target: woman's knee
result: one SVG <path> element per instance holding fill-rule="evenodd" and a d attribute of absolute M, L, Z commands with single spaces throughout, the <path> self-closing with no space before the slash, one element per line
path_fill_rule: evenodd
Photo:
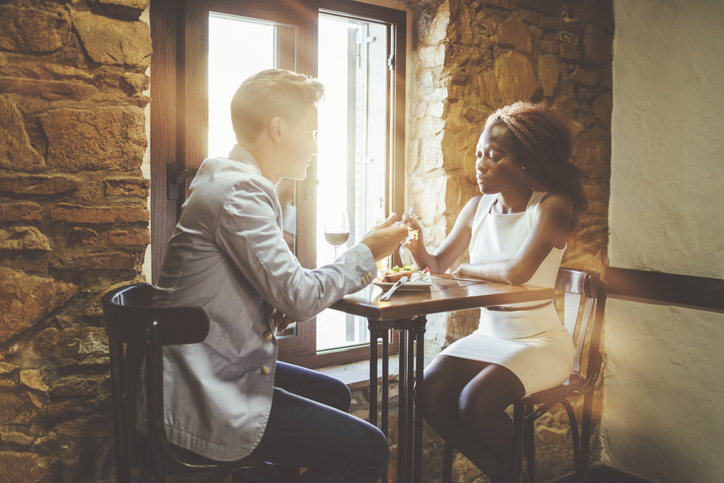
<path fill-rule="evenodd" d="M 480 424 L 487 418 L 496 417 L 505 411 L 507 407 L 524 396 L 525 391 L 518 378 L 506 369 L 503 371 L 492 367 L 483 372 L 464 387 L 460 393 L 457 401 L 460 419 L 464 422 Z"/>
<path fill-rule="evenodd" d="M 460 420 L 466 425 L 479 424 L 490 414 L 489 403 L 482 394 L 470 391 L 462 391 L 458 399 L 458 411 Z"/>
<path fill-rule="evenodd" d="M 425 371 L 423 379 L 423 384 L 424 390 L 422 396 L 422 405 L 423 415 L 427 418 L 431 416 L 434 417 L 440 410 L 440 408 L 443 404 L 442 400 L 443 400 L 446 392 L 444 388 L 444 377 L 441 377 L 439 372 L 429 371 L 431 372 Z"/>
<path fill-rule="evenodd" d="M 468 381 L 465 375 L 456 370 L 455 361 L 445 357 L 437 358 L 426 368 L 423 379 L 424 389 L 422 397 L 422 404 L 423 414 L 429 422 L 442 418 L 457 406 L 457 399 L 460 392 Z"/>

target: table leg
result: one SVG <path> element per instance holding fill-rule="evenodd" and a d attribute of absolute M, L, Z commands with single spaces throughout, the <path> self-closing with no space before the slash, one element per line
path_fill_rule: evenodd
<path fill-rule="evenodd" d="M 384 435 L 388 438 L 388 410 L 389 388 L 389 329 L 385 329 L 381 331 L 382 345 L 382 389 L 381 398 L 382 400 L 381 429 Z"/>
<path fill-rule="evenodd" d="M 378 330 L 376 325 L 373 321 L 368 319 L 368 328 L 370 332 L 370 370 L 369 393 L 369 421 L 372 425 L 377 426 L 377 348 Z M 385 402 L 383 399 L 383 405 Z"/>
<path fill-rule="evenodd" d="M 423 433 L 422 392 L 424 361 L 424 338 L 426 318 L 422 316 L 412 319 L 402 319 L 394 321 L 389 327 L 393 327 L 399 331 L 399 373 L 397 471 L 397 483 L 420 483 L 422 479 L 422 440 Z M 382 329 L 377 321 L 368 320 L 370 333 L 370 422 L 377 427 L 377 340 L 382 338 L 382 359 L 381 430 L 388 439 L 389 359 L 389 329 Z M 383 483 L 388 482 L 386 473 L 382 478 Z"/>
<path fill-rule="evenodd" d="M 419 408 L 415 407 L 415 380 L 414 376 L 415 366 L 415 344 L 416 340 L 414 331 L 408 330 L 407 367 L 406 381 L 407 387 L 407 394 L 406 398 L 407 408 L 406 414 L 407 418 L 406 425 L 407 429 L 406 438 L 407 445 L 406 458 L 406 481 L 411 483 L 413 476 L 413 456 L 416 450 L 414 447 L 415 414 L 419 413 Z"/>
<path fill-rule="evenodd" d="M 407 402 L 408 398 L 407 389 L 407 363 L 408 331 L 402 328 L 399 332 L 399 394 L 398 398 L 399 402 L 398 407 L 398 452 L 397 456 L 398 470 L 397 479 L 398 483 L 403 482 L 407 482 L 407 477 L 406 466 L 408 446 L 407 437 Z"/>
<path fill-rule="evenodd" d="M 389 329 L 385 329 L 381 331 L 382 339 L 382 402 L 381 406 L 382 411 L 381 416 L 381 429 L 386 438 L 389 440 L 388 429 L 388 422 L 389 418 L 388 411 L 389 389 Z M 387 483 L 387 472 L 385 472 L 382 477 L 381 482 L 383 483 Z"/>
<path fill-rule="evenodd" d="M 422 474 L 422 457 L 423 435 L 423 420 L 422 405 L 424 362 L 424 338 L 426 322 L 426 318 L 421 316 L 420 321 L 423 323 L 414 329 L 415 337 L 417 343 L 416 364 L 416 376 L 414 396 L 415 398 L 415 417 L 414 464 L 414 483 L 420 483 Z"/>

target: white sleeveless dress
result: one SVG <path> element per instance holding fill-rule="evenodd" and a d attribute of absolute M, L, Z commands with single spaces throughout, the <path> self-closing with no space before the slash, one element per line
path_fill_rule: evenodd
<path fill-rule="evenodd" d="M 565 381 L 571 373 L 575 352 L 571 335 L 561 322 L 552 302 L 540 308 L 542 301 L 508 305 L 517 309 L 528 307 L 540 307 L 513 311 L 498 311 L 482 308 L 478 329 L 474 333 L 455 342 L 445 349 L 441 354 L 460 358 L 499 364 L 511 370 L 522 382 L 528 395 L 553 387 Z M 497 195 L 483 195 L 478 206 L 472 227 L 472 234 L 469 250 L 471 263 L 482 263 L 513 258 L 520 249 L 531 230 L 538 205 L 546 193 L 534 191 L 525 212 L 500 215 L 489 213 L 497 199 Z M 559 249 L 554 247 L 533 276 L 526 284 L 553 288 L 565 248 Z"/>

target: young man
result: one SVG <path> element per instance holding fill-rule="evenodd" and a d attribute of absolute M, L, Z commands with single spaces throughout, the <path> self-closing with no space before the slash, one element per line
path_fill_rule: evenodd
<path fill-rule="evenodd" d="M 299 481 L 320 482 L 376 482 L 385 471 L 390 454 L 386 439 L 375 427 L 347 413 L 350 403 L 349 389 L 339 381 L 303 368 L 277 362 L 277 343 L 273 329 L 284 329 L 291 321 L 306 321 L 347 294 L 361 289 L 375 277 L 375 261 L 390 255 L 407 237 L 407 226 L 396 222 L 394 214 L 332 264 L 312 270 L 302 268 L 282 238 L 282 211 L 274 187 L 282 178 L 302 179 L 316 150 L 317 104 L 323 94 L 322 83 L 288 71 L 268 69 L 249 78 L 239 87 L 230 106 L 237 143 L 227 158 L 205 159 L 192 182 L 178 225 L 169 243 L 154 301 L 156 306 L 197 305 L 205 309 L 211 321 L 210 333 L 204 343 L 167 348 L 165 354 L 166 426 L 170 442 L 213 460 L 230 461 L 250 455 L 283 466 L 308 468 Z"/>

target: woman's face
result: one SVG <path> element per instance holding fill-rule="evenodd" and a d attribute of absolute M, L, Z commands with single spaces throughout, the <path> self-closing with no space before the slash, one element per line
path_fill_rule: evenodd
<path fill-rule="evenodd" d="M 476 148 L 476 177 L 479 188 L 483 194 L 495 194 L 512 187 L 519 188 L 520 184 L 528 183 L 525 173 L 516 158 L 514 136 L 504 124 L 498 123 L 487 127 L 481 135 Z"/>

